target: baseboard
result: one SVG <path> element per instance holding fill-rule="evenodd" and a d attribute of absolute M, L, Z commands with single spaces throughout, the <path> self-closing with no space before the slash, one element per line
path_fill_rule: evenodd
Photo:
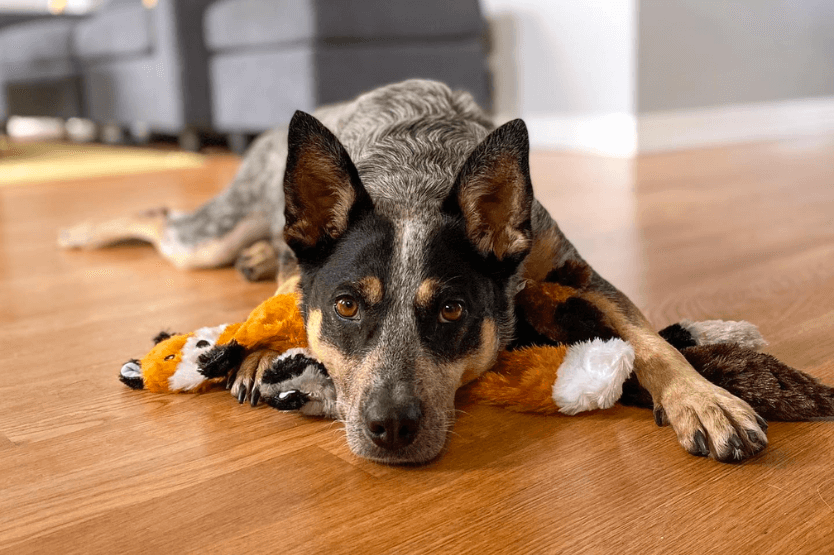
<path fill-rule="evenodd" d="M 617 157 L 630 157 L 635 154 L 637 145 L 636 122 L 633 114 L 623 113 L 616 113 L 597 115 L 535 114 L 524 114 L 524 119 L 528 127 L 532 149 L 544 150 L 570 150 Z"/>
<path fill-rule="evenodd" d="M 667 150 L 673 150 L 752 141 L 769 140 L 813 134 L 834 133 L 834 96 L 752 104 L 737 104 L 718 107 L 680 111 L 648 112 L 638 116 L 636 125 L 637 149 L 640 153 Z"/>

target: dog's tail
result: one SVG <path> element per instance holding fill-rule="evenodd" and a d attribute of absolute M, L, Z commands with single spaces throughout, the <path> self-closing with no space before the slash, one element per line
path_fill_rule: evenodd
<path fill-rule="evenodd" d="M 660 335 L 679 350 L 693 367 L 710 382 L 721 387 L 745 401 L 762 417 L 776 421 L 800 421 L 834 416 L 834 388 L 821 383 L 815 378 L 787 365 L 770 355 L 756 351 L 764 342 L 755 327 L 745 322 L 723 322 L 715 321 L 694 323 L 685 321 L 662 330 Z M 621 404 L 651 408 L 653 403 L 650 395 L 638 382 L 633 374 L 624 385 L 623 394 L 620 400 Z"/>

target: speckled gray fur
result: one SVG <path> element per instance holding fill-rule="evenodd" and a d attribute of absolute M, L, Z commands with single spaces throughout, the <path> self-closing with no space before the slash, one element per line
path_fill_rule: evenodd
<path fill-rule="evenodd" d="M 269 220 L 272 234 L 280 237 L 283 229 L 283 177 L 287 148 L 286 139 L 287 133 L 286 128 L 279 128 L 264 133 L 253 143 L 233 181 L 222 193 L 191 213 L 171 217 L 168 225 L 181 245 L 194 247 L 206 241 L 222 238 L 233 230 L 246 216 L 259 215 Z"/>
<path fill-rule="evenodd" d="M 406 215 L 416 209 L 425 214 L 436 213 L 464 160 L 494 127 L 492 121 L 467 92 L 453 91 L 441 83 L 425 80 L 409 80 L 370 91 L 350 102 L 320 108 L 312 114 L 334 133 L 347 150 L 376 206 L 388 213 Z M 234 180 L 221 194 L 191 213 L 171 217 L 168 223 L 169 234 L 183 247 L 194 248 L 207 241 L 221 240 L 247 217 L 263 218 L 269 222 L 270 239 L 279 257 L 286 257 L 289 251 L 283 241 L 284 214 L 283 178 L 287 153 L 287 128 L 281 127 L 262 134 L 250 147 Z M 539 203 L 535 201 L 532 215 L 534 232 L 556 227 L 555 222 Z M 580 258 L 568 240 L 562 240 L 561 251 L 553 254 L 558 262 Z"/>

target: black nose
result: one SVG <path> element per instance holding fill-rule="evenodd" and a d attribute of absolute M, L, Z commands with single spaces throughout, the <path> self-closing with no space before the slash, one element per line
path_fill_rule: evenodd
<path fill-rule="evenodd" d="M 405 401 L 396 402 L 386 397 L 372 399 L 366 406 L 364 411 L 365 433 L 377 446 L 390 451 L 397 451 L 411 444 L 414 440 L 418 432 L 422 415 L 419 402 L 415 397 Z"/>

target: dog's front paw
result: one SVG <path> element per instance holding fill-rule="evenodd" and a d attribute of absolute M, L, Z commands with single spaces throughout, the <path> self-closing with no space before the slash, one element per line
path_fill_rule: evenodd
<path fill-rule="evenodd" d="M 699 456 L 708 456 L 722 462 L 737 462 L 755 455 L 767 446 L 767 423 L 745 402 L 724 390 L 705 381 L 686 380 L 669 386 L 655 406 L 655 418 L 658 425 L 671 424 L 681 444 L 689 453 Z"/>
<path fill-rule="evenodd" d="M 248 400 L 253 407 L 257 405 L 262 397 L 260 388 L 264 374 L 269 368 L 273 361 L 281 354 L 277 351 L 267 349 L 255 351 L 246 356 L 237 372 L 229 375 L 231 380 L 228 386 L 233 397 L 241 404 Z"/>

